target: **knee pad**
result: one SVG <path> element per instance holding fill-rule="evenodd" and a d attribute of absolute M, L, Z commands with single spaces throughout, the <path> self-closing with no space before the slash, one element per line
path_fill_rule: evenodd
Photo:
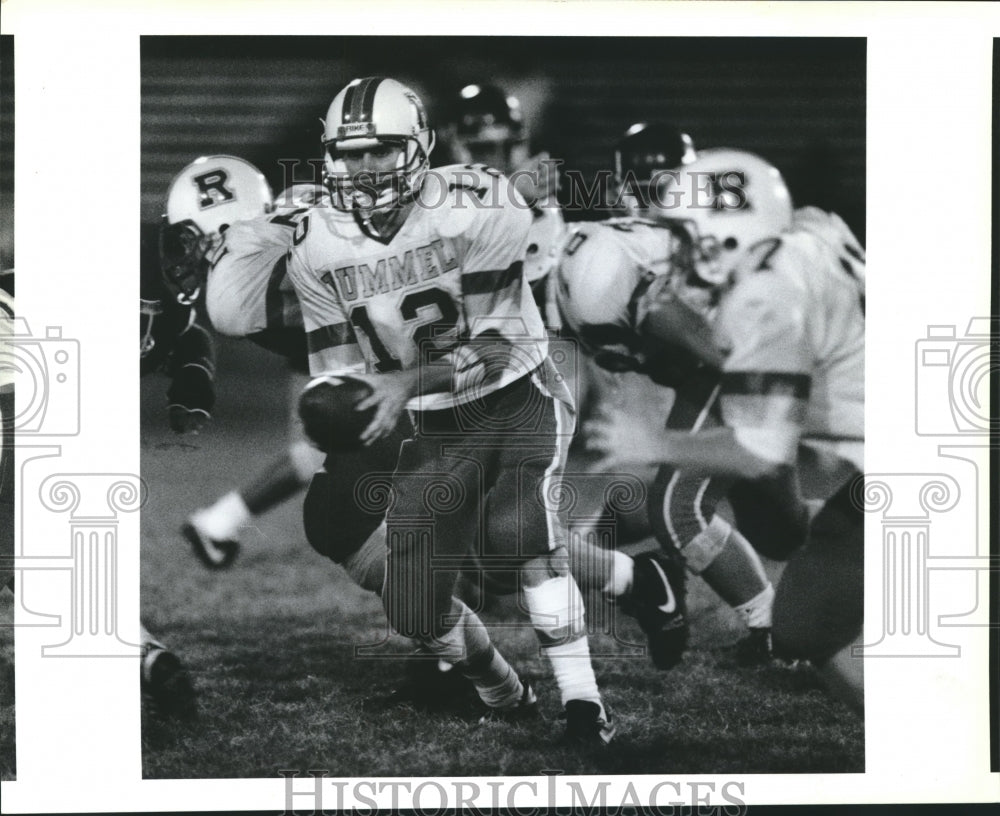
<path fill-rule="evenodd" d="M 525 587 L 523 591 L 525 603 L 534 629 L 543 647 L 574 641 L 586 634 L 585 611 L 582 596 L 577 585 L 569 575 L 562 575 L 545 581 L 535 586 Z"/>
<path fill-rule="evenodd" d="M 716 514 L 707 526 L 680 548 L 687 567 L 694 574 L 699 574 L 709 567 L 727 545 L 733 529 L 729 522 Z"/>

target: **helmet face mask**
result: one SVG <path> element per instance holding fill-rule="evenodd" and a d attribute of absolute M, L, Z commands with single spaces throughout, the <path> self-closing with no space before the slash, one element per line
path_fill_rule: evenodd
<path fill-rule="evenodd" d="M 234 222 L 253 218 L 273 211 L 274 204 L 272 192 L 263 174 L 252 164 L 235 156 L 218 155 L 198 158 L 182 170 L 173 180 L 168 190 L 166 212 L 159 233 L 159 251 L 162 279 L 167 290 L 182 304 L 191 305 L 199 296 L 208 272 L 208 258 L 221 244 L 223 232 Z"/>
<path fill-rule="evenodd" d="M 221 241 L 221 235 L 207 236 L 191 219 L 174 224 L 164 221 L 159 232 L 159 252 L 162 276 L 166 287 L 180 304 L 192 305 L 197 299 L 207 274 L 207 259 Z"/>
<path fill-rule="evenodd" d="M 357 212 L 365 217 L 374 213 L 387 212 L 403 205 L 415 198 L 429 168 L 429 155 L 434 143 L 434 135 L 428 125 L 422 102 L 413 91 L 395 80 L 378 76 L 354 80 L 338 93 L 331 104 L 324 125 L 324 184 L 330 193 L 332 206 L 338 210 Z M 366 157 L 373 163 L 370 167 L 360 166 L 356 160 Z M 386 163 L 394 157 L 390 167 Z"/>
<path fill-rule="evenodd" d="M 760 157 L 744 151 L 725 149 L 703 150 L 696 160 L 682 168 L 667 190 L 673 201 L 656 217 L 682 223 L 692 237 L 695 249 L 691 268 L 703 285 L 719 288 L 728 281 L 734 269 L 752 247 L 789 229 L 792 223 L 792 203 L 790 194 L 779 171 Z"/>
<path fill-rule="evenodd" d="M 324 182 L 331 195 L 334 208 L 343 211 L 359 210 L 365 213 L 385 211 L 400 205 L 414 197 L 422 181 L 426 157 L 416 139 L 387 137 L 378 140 L 369 148 L 353 147 L 347 150 L 339 149 L 335 140 L 324 144 L 325 151 Z M 390 169 L 383 169 L 379 156 L 395 154 L 394 166 Z M 363 161 L 364 155 L 377 157 L 371 166 L 349 167 Z"/>
<path fill-rule="evenodd" d="M 494 167 L 508 173 L 512 172 L 528 158 L 528 152 L 521 108 L 519 100 L 493 85 L 470 84 L 463 87 L 454 103 L 454 109 L 451 117 L 450 138 L 457 160 L 466 163 L 478 163 Z"/>
<path fill-rule="evenodd" d="M 658 198 L 660 187 L 673 170 L 693 161 L 696 157 L 693 141 L 690 136 L 670 124 L 638 122 L 629 128 L 614 150 L 614 169 L 615 201 L 625 208 L 629 215 L 644 215 Z"/>

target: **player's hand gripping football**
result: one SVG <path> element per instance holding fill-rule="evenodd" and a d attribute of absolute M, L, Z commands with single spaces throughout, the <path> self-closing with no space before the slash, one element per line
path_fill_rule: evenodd
<path fill-rule="evenodd" d="M 355 375 L 357 379 L 365 380 L 374 391 L 355 406 L 355 411 L 364 411 L 376 407 L 375 415 L 360 437 L 360 441 L 367 446 L 388 435 L 395 429 L 409 399 L 416 394 L 417 384 L 417 370 L 389 372 L 380 374 Z"/>

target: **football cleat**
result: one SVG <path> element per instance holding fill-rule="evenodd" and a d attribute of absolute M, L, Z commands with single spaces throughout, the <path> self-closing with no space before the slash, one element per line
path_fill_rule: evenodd
<path fill-rule="evenodd" d="M 195 554 L 209 569 L 224 569 L 229 567 L 237 557 L 240 549 L 239 542 L 232 540 L 217 540 L 200 531 L 192 520 L 188 520 L 181 528 L 182 535 L 191 545 Z"/>
<path fill-rule="evenodd" d="M 651 551 L 635 556 L 633 584 L 631 591 L 619 599 L 619 605 L 625 613 L 636 618 L 647 637 L 653 663 L 658 669 L 667 670 L 679 664 L 688 642 L 689 629 L 686 613 L 686 572 L 680 556 L 670 557 L 662 551 Z"/>
<path fill-rule="evenodd" d="M 746 667 L 770 664 L 775 658 L 770 627 L 750 627 L 748 635 L 736 643 L 733 648 L 735 659 L 738 665 Z"/>
<path fill-rule="evenodd" d="M 478 705 L 479 699 L 472 682 L 456 669 L 442 670 L 437 660 L 430 659 L 421 651 L 407 660 L 406 677 L 402 685 L 389 693 L 365 698 L 361 705 L 367 711 L 382 711 L 405 706 L 424 711 L 437 711 L 463 709 L 467 710 Z"/>
<path fill-rule="evenodd" d="M 520 699 L 514 706 L 496 707 L 485 706 L 485 711 L 479 719 L 479 724 L 485 724 L 491 722 L 505 722 L 512 723 L 540 719 L 537 697 L 529 680 L 522 680 L 523 691 Z"/>
<path fill-rule="evenodd" d="M 141 659 L 141 688 L 144 699 L 148 702 L 151 712 L 157 716 L 187 720 L 194 718 L 197 714 L 196 694 L 189 675 L 179 658 L 162 644 L 156 641 L 150 641 L 143 644 Z"/>
<path fill-rule="evenodd" d="M 602 712 L 602 705 L 590 700 L 569 700 L 565 707 L 566 729 L 562 740 L 565 744 L 586 747 L 604 747 L 612 741 L 616 733 L 616 729 L 606 712 Z"/>

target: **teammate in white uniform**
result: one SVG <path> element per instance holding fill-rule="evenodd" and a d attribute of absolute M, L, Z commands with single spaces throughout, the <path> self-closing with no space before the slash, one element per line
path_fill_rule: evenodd
<path fill-rule="evenodd" d="M 860 641 L 863 616 L 863 521 L 860 501 L 863 463 L 864 303 L 864 251 L 840 218 L 809 208 L 793 215 L 790 196 L 778 170 L 758 157 L 741 151 L 720 150 L 705 154 L 684 169 L 673 186 L 679 204 L 670 215 L 692 231 L 695 242 L 694 260 L 674 291 L 664 290 L 664 301 L 674 301 L 686 291 L 711 292 L 721 298 L 714 326 L 715 343 L 724 358 L 720 400 L 725 426 L 689 435 L 668 431 L 639 443 L 609 426 L 593 428 L 592 442 L 621 464 L 631 461 L 657 461 L 707 472 L 785 484 L 790 489 L 784 498 L 790 507 L 799 502 L 794 475 L 797 460 L 811 453 L 811 467 L 820 467 L 829 486 L 827 500 L 809 527 L 807 542 L 792 554 L 777 589 L 772 616 L 775 651 L 788 656 L 809 658 L 836 692 L 859 710 L 863 707 L 863 663 L 850 652 Z M 771 542 L 773 552 L 787 556 L 797 542 Z M 722 184 L 703 184 L 706 173 Z"/>
<path fill-rule="evenodd" d="M 471 554 L 493 584 L 513 588 L 522 581 L 525 602 L 544 651 L 551 660 L 567 713 L 568 738 L 605 744 L 613 735 L 591 668 L 580 593 L 567 570 L 562 522 L 547 490 L 558 477 L 574 419 L 546 353 L 547 336 L 522 268 L 532 214 L 499 171 L 459 166 L 430 170 L 428 156 L 434 140 L 420 100 L 412 90 L 391 79 L 372 77 L 352 81 L 334 98 L 326 118 L 327 181 L 334 209 L 319 208 L 302 217 L 302 239 L 293 247 L 288 269 L 301 303 L 309 346 L 311 371 L 318 375 L 359 372 L 374 392 L 356 408 L 376 410 L 361 439 L 370 446 L 394 433 L 406 408 L 412 412 L 415 433 L 401 449 L 387 519 L 389 554 L 383 600 L 391 626 L 469 676 L 492 713 L 534 709 L 534 694 L 496 651 L 476 614 L 452 595 L 455 577 Z"/>

